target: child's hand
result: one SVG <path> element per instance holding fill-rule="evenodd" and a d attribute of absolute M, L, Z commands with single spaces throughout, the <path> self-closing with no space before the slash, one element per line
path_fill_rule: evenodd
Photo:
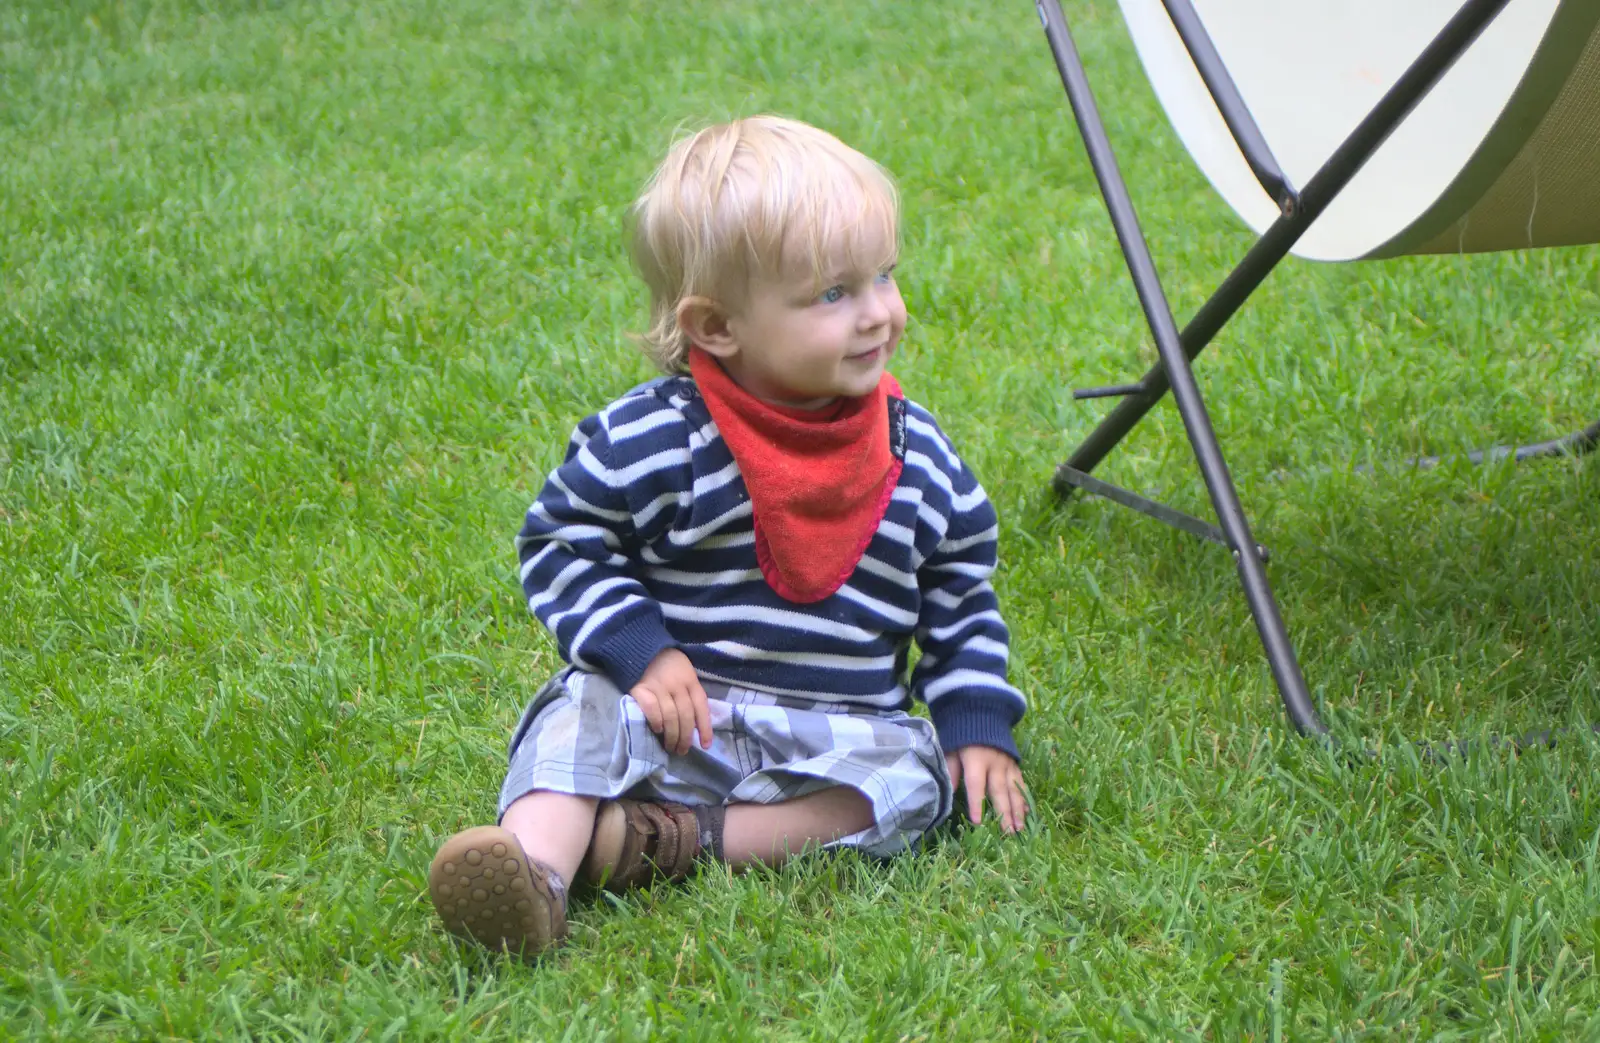
<path fill-rule="evenodd" d="M 983 745 L 969 745 L 945 756 L 953 787 L 960 787 L 964 780 L 969 820 L 975 825 L 981 822 L 984 798 L 986 793 L 1006 834 L 1015 833 L 1022 830 L 1028 807 L 1020 765 L 1003 751 Z"/>
<path fill-rule="evenodd" d="M 713 739 L 707 696 L 689 659 L 677 648 L 668 648 L 657 654 L 638 683 L 628 692 L 641 708 L 652 731 L 661 736 L 663 745 L 670 753 L 681 755 L 689 751 L 693 734 L 697 731 L 702 749 L 710 749 Z"/>

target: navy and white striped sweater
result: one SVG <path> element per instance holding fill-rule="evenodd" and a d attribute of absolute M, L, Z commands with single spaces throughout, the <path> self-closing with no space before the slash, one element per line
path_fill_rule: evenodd
<path fill-rule="evenodd" d="M 837 592 L 811 605 L 786 601 L 768 586 L 757 563 L 751 502 L 736 464 L 690 377 L 666 377 L 635 389 L 578 425 L 561 466 L 551 473 L 516 541 L 529 608 L 554 634 L 564 657 L 576 667 L 605 674 L 624 691 L 634 687 L 657 652 L 680 647 L 703 677 L 743 687 L 882 710 L 905 708 L 913 697 L 926 701 L 946 752 L 981 743 L 1018 756 L 1011 729 L 1025 711 L 1024 696 L 1006 681 L 1009 636 L 989 580 L 997 558 L 997 517 L 986 495 L 925 409 L 907 401 L 905 464 L 887 511 L 854 573 Z M 905 687 L 909 645 L 914 638 L 922 653 Z"/>

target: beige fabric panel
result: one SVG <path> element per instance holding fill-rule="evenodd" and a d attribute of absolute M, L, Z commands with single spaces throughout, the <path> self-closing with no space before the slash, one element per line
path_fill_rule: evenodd
<path fill-rule="evenodd" d="M 1600 0 L 1507 0 L 1505 6 L 1296 243 L 1292 252 L 1310 260 L 1337 261 L 1418 253 L 1480 252 L 1600 241 Z M 1194 7 L 1290 182 L 1303 186 L 1458 9 L 1464 0 L 1193 0 Z M 1259 234 L 1279 218 L 1277 207 L 1256 182 L 1171 22 L 1162 0 L 1118 0 L 1146 73 L 1183 145 L 1224 200 Z"/>
<path fill-rule="evenodd" d="M 1558 18 L 1527 79 L 1501 118 L 1507 140 L 1522 139 L 1509 162 L 1494 154 L 1496 141 L 1488 141 L 1457 182 L 1422 219 L 1373 255 L 1482 252 L 1600 242 L 1600 29 L 1600 3 L 1566 4 L 1565 18 Z M 1535 124 L 1530 136 L 1526 125 Z"/>

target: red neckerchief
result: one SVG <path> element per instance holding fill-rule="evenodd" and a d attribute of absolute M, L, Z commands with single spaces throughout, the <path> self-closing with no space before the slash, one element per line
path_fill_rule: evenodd
<path fill-rule="evenodd" d="M 737 385 L 711 356 L 696 348 L 690 351 L 690 372 L 737 464 L 752 501 L 757 560 L 768 584 L 783 598 L 800 604 L 817 602 L 836 592 L 855 570 L 887 510 L 902 469 L 905 445 L 905 406 L 898 383 L 886 372 L 874 392 L 814 412 L 764 402 Z"/>

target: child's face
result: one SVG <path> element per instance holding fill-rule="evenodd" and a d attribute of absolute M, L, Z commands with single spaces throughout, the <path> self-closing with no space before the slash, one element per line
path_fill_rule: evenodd
<path fill-rule="evenodd" d="M 748 290 L 741 307 L 727 316 L 728 346 L 718 354 L 729 375 L 746 390 L 762 399 L 809 408 L 821 407 L 839 397 L 859 397 L 875 390 L 904 330 L 907 313 L 890 267 L 878 272 L 837 272 L 826 279 L 819 294 L 810 275 L 758 280 Z"/>

